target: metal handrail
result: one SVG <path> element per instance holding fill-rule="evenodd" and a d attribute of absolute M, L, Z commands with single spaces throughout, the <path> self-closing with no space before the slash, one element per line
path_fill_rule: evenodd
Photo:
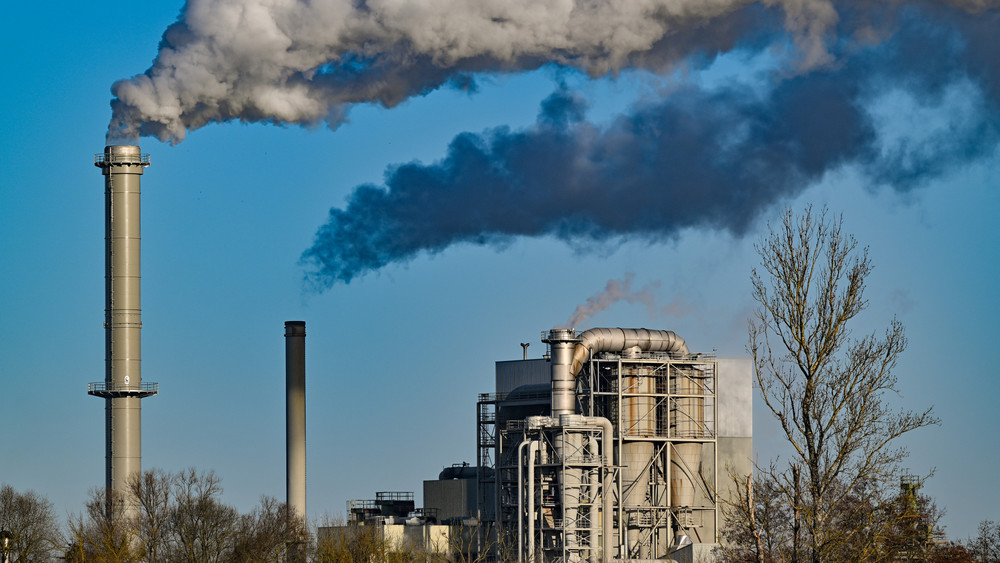
<path fill-rule="evenodd" d="M 93 392 L 127 392 L 150 391 L 158 391 L 158 383 L 152 382 L 144 382 L 137 385 L 131 385 L 103 382 L 93 382 L 88 384 L 88 393 Z"/>
<path fill-rule="evenodd" d="M 142 154 L 115 154 L 109 155 L 102 153 L 97 153 L 95 156 L 95 165 L 100 166 L 106 164 L 139 164 L 150 165 L 150 156 L 148 153 Z"/>

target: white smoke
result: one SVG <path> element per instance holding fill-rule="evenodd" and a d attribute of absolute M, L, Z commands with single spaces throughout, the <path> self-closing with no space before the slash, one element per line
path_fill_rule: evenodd
<path fill-rule="evenodd" d="M 550 63 L 577 68 L 596 76 L 637 65 L 661 68 L 699 48 L 725 49 L 747 29 L 731 21 L 716 22 L 752 4 L 749 0 L 583 0 L 482 2 L 454 0 L 189 0 L 178 21 L 166 30 L 153 66 L 142 74 L 113 84 L 113 116 L 108 139 L 133 139 L 146 134 L 176 143 L 184 139 L 187 132 L 209 123 L 235 120 L 261 122 L 339 125 L 352 103 L 375 102 L 389 106 L 452 81 L 462 82 L 475 72 L 509 72 L 535 68 Z M 763 6 L 783 9 L 786 26 L 800 47 L 802 66 L 821 64 L 829 59 L 825 46 L 827 30 L 837 22 L 837 12 L 829 0 L 764 0 Z M 963 0 L 965 7 L 979 7 L 989 0 Z"/>
<path fill-rule="evenodd" d="M 591 316 L 606 309 L 619 301 L 625 301 L 629 303 L 640 303 L 646 306 L 652 316 L 656 311 L 655 297 L 653 292 L 659 285 L 658 281 L 651 283 L 637 290 L 632 290 L 631 286 L 634 278 L 634 273 L 628 272 L 622 280 L 611 279 L 607 283 L 604 290 L 588 298 L 585 303 L 578 306 L 567 321 L 565 327 L 574 328 L 580 326 L 582 322 Z"/>

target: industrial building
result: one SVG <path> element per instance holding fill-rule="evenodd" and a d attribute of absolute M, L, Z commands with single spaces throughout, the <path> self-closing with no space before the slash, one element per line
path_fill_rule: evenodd
<path fill-rule="evenodd" d="M 496 391 L 480 395 L 478 406 L 478 501 L 481 525 L 493 530 L 488 548 L 499 561 L 608 562 L 615 560 L 693 560 L 707 555 L 718 541 L 721 499 L 729 495 L 728 470 L 749 474 L 752 460 L 751 370 L 749 360 L 727 360 L 689 351 L 683 339 L 670 331 L 612 328 L 579 332 L 560 328 L 542 334 L 548 349 L 543 358 L 496 362 Z"/>
<path fill-rule="evenodd" d="M 373 534 L 389 551 L 408 554 L 414 558 L 423 558 L 429 561 L 440 561 L 454 558 L 459 551 L 463 560 L 477 559 L 479 547 L 482 543 L 477 536 L 480 529 L 475 519 L 468 516 L 471 507 L 463 504 L 465 496 L 461 490 L 466 482 L 475 484 L 475 469 L 458 477 L 444 477 L 438 480 L 447 485 L 441 488 L 431 488 L 428 497 L 428 484 L 436 481 L 425 481 L 425 503 L 434 507 L 416 508 L 412 491 L 377 491 L 374 499 L 347 500 L 347 520 L 344 526 L 324 526 L 317 529 L 317 544 L 349 544 L 364 534 Z M 452 515 L 442 520 L 438 514 L 449 514 L 448 509 L 436 508 L 442 504 L 453 507 Z M 450 468 L 445 468 L 441 475 L 455 475 Z M 461 487 L 447 486 L 453 482 Z"/>
<path fill-rule="evenodd" d="M 731 496 L 729 473 L 748 474 L 752 469 L 751 365 L 748 359 L 720 359 L 711 354 L 692 353 L 679 335 L 664 330 L 597 328 L 581 332 L 559 328 L 541 334 L 547 349 L 541 358 L 496 362 L 495 391 L 479 395 L 477 407 L 477 465 L 459 464 L 444 468 L 437 480 L 424 481 L 424 509 L 415 508 L 412 493 L 378 493 L 374 501 L 349 501 L 349 525 L 379 526 L 382 537 L 437 553 L 463 550 L 463 558 L 504 562 L 589 563 L 620 561 L 707 561 L 719 541 L 720 509 Z"/>

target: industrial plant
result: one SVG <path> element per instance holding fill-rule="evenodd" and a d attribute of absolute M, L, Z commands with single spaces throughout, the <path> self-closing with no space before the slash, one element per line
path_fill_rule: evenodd
<path fill-rule="evenodd" d="M 476 463 L 446 467 L 436 480 L 424 481 L 424 507 L 416 508 L 411 492 L 378 492 L 374 500 L 348 501 L 348 526 L 381 526 L 384 536 L 420 542 L 434 551 L 459 549 L 485 560 L 542 563 L 569 563 L 660 560 L 693 561 L 706 556 L 719 541 L 720 509 L 729 495 L 728 474 L 750 474 L 752 450 L 751 371 L 749 360 L 722 359 L 691 351 L 684 339 L 672 331 L 618 328 L 594 328 L 581 332 L 565 327 L 541 333 L 546 349 L 540 358 L 528 358 L 525 342 L 523 359 L 496 361 L 494 390 L 479 395 L 476 407 Z M 106 400 L 106 478 L 108 490 L 125 493 L 129 477 L 141 471 L 141 399 L 158 393 L 157 383 L 142 382 L 140 368 L 140 274 L 139 181 L 150 159 L 135 146 L 109 146 L 94 159 L 106 179 L 106 381 L 88 385 L 88 393 Z M 305 321 L 286 321 L 286 488 L 288 508 L 303 519 L 306 514 Z M 334 533 L 334 528 L 320 528 L 318 535 Z"/>
<path fill-rule="evenodd" d="M 480 395 L 478 406 L 479 511 L 484 524 L 495 527 L 494 551 L 499 558 L 522 561 L 568 562 L 667 559 L 687 560 L 709 551 L 719 540 L 720 504 L 728 492 L 727 471 L 750 473 L 752 450 L 750 361 L 721 359 L 689 351 L 683 339 L 671 331 L 596 327 L 583 332 L 557 328 L 541 335 L 548 349 L 542 358 L 496 362 L 496 392 Z"/>
<path fill-rule="evenodd" d="M 751 362 L 691 352 L 683 339 L 672 331 L 599 327 L 582 332 L 559 328 L 541 334 L 547 351 L 539 358 L 496 362 L 495 391 L 480 394 L 477 405 L 477 466 L 447 466 L 436 480 L 424 481 L 424 508 L 414 508 L 412 493 L 378 492 L 375 499 L 348 501 L 348 526 L 378 525 L 387 539 L 420 543 L 431 551 L 440 550 L 443 543 L 484 560 L 558 563 L 672 560 L 681 562 L 705 559 L 718 542 L 722 505 L 731 498 L 729 473 L 750 474 L 752 461 Z M 401 511 L 399 499 L 410 501 Z"/>

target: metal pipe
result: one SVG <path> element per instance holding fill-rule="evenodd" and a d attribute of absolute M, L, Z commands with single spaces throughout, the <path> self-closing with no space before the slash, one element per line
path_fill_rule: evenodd
<path fill-rule="evenodd" d="M 579 336 L 579 342 L 574 348 L 570 374 L 574 377 L 579 373 L 583 365 L 595 353 L 607 351 L 621 351 L 635 347 L 647 352 L 665 351 L 672 355 L 687 355 L 689 351 L 684 340 L 672 331 L 641 329 L 603 328 L 595 328 L 583 332 Z"/>
<path fill-rule="evenodd" d="M 286 496 L 289 509 L 292 513 L 304 520 L 306 516 L 306 439 L 305 384 L 305 339 L 306 333 L 304 321 L 286 321 L 285 326 L 286 364 Z"/>
<path fill-rule="evenodd" d="M 534 515 L 535 505 L 534 500 L 535 494 L 534 485 L 535 455 L 539 450 L 539 442 L 536 440 L 531 440 L 528 450 L 528 468 L 527 483 L 528 487 L 527 491 L 528 505 L 527 510 L 528 526 L 528 562 L 533 563 L 536 561 L 535 556 L 535 546 L 534 541 L 535 525 L 535 519 Z"/>
<path fill-rule="evenodd" d="M 106 354 L 105 379 L 103 383 L 90 383 L 87 393 L 105 399 L 106 435 L 106 488 L 123 495 L 127 490 L 130 477 L 141 472 L 141 398 L 157 394 L 156 383 L 142 384 L 141 373 L 140 233 L 140 181 L 144 168 L 149 165 L 149 156 L 141 154 L 140 147 L 132 145 L 111 145 L 106 147 L 103 154 L 96 155 L 94 164 L 101 169 L 105 179 L 105 320 Z M 134 512 L 130 506 L 126 508 L 130 515 Z"/>
<path fill-rule="evenodd" d="M 612 483 L 611 477 L 612 473 L 610 469 L 613 464 L 612 454 L 613 428 L 612 423 L 606 417 L 584 417 L 585 422 L 602 427 L 602 454 L 603 460 L 601 469 L 603 473 L 602 484 L 602 539 L 603 545 L 602 562 L 607 563 L 611 562 L 611 548 L 610 544 L 612 535 L 612 497 L 611 493 Z"/>
<path fill-rule="evenodd" d="M 570 373 L 570 365 L 572 361 L 574 348 L 579 341 L 573 330 L 565 329 L 552 329 L 544 342 L 550 344 L 551 354 L 551 416 L 557 419 L 563 415 L 575 414 L 575 373 Z"/>
<path fill-rule="evenodd" d="M 517 454 L 517 459 L 518 465 L 517 469 L 518 495 L 518 561 L 520 563 L 523 561 L 523 526 L 524 522 L 523 501 L 523 468 L 525 461 L 523 457 L 523 447 L 529 444 L 529 440 L 525 439 L 518 445 Z"/>
<path fill-rule="evenodd" d="M 577 335 L 570 329 L 552 329 L 543 341 L 551 346 L 551 416 L 556 417 L 566 414 L 575 414 L 575 399 L 576 377 L 580 372 L 584 363 L 595 353 L 607 351 L 621 351 L 635 347 L 643 351 L 666 351 L 672 355 L 689 354 L 688 349 L 684 340 L 671 331 L 640 329 L 608 328 L 594 328 Z"/>

